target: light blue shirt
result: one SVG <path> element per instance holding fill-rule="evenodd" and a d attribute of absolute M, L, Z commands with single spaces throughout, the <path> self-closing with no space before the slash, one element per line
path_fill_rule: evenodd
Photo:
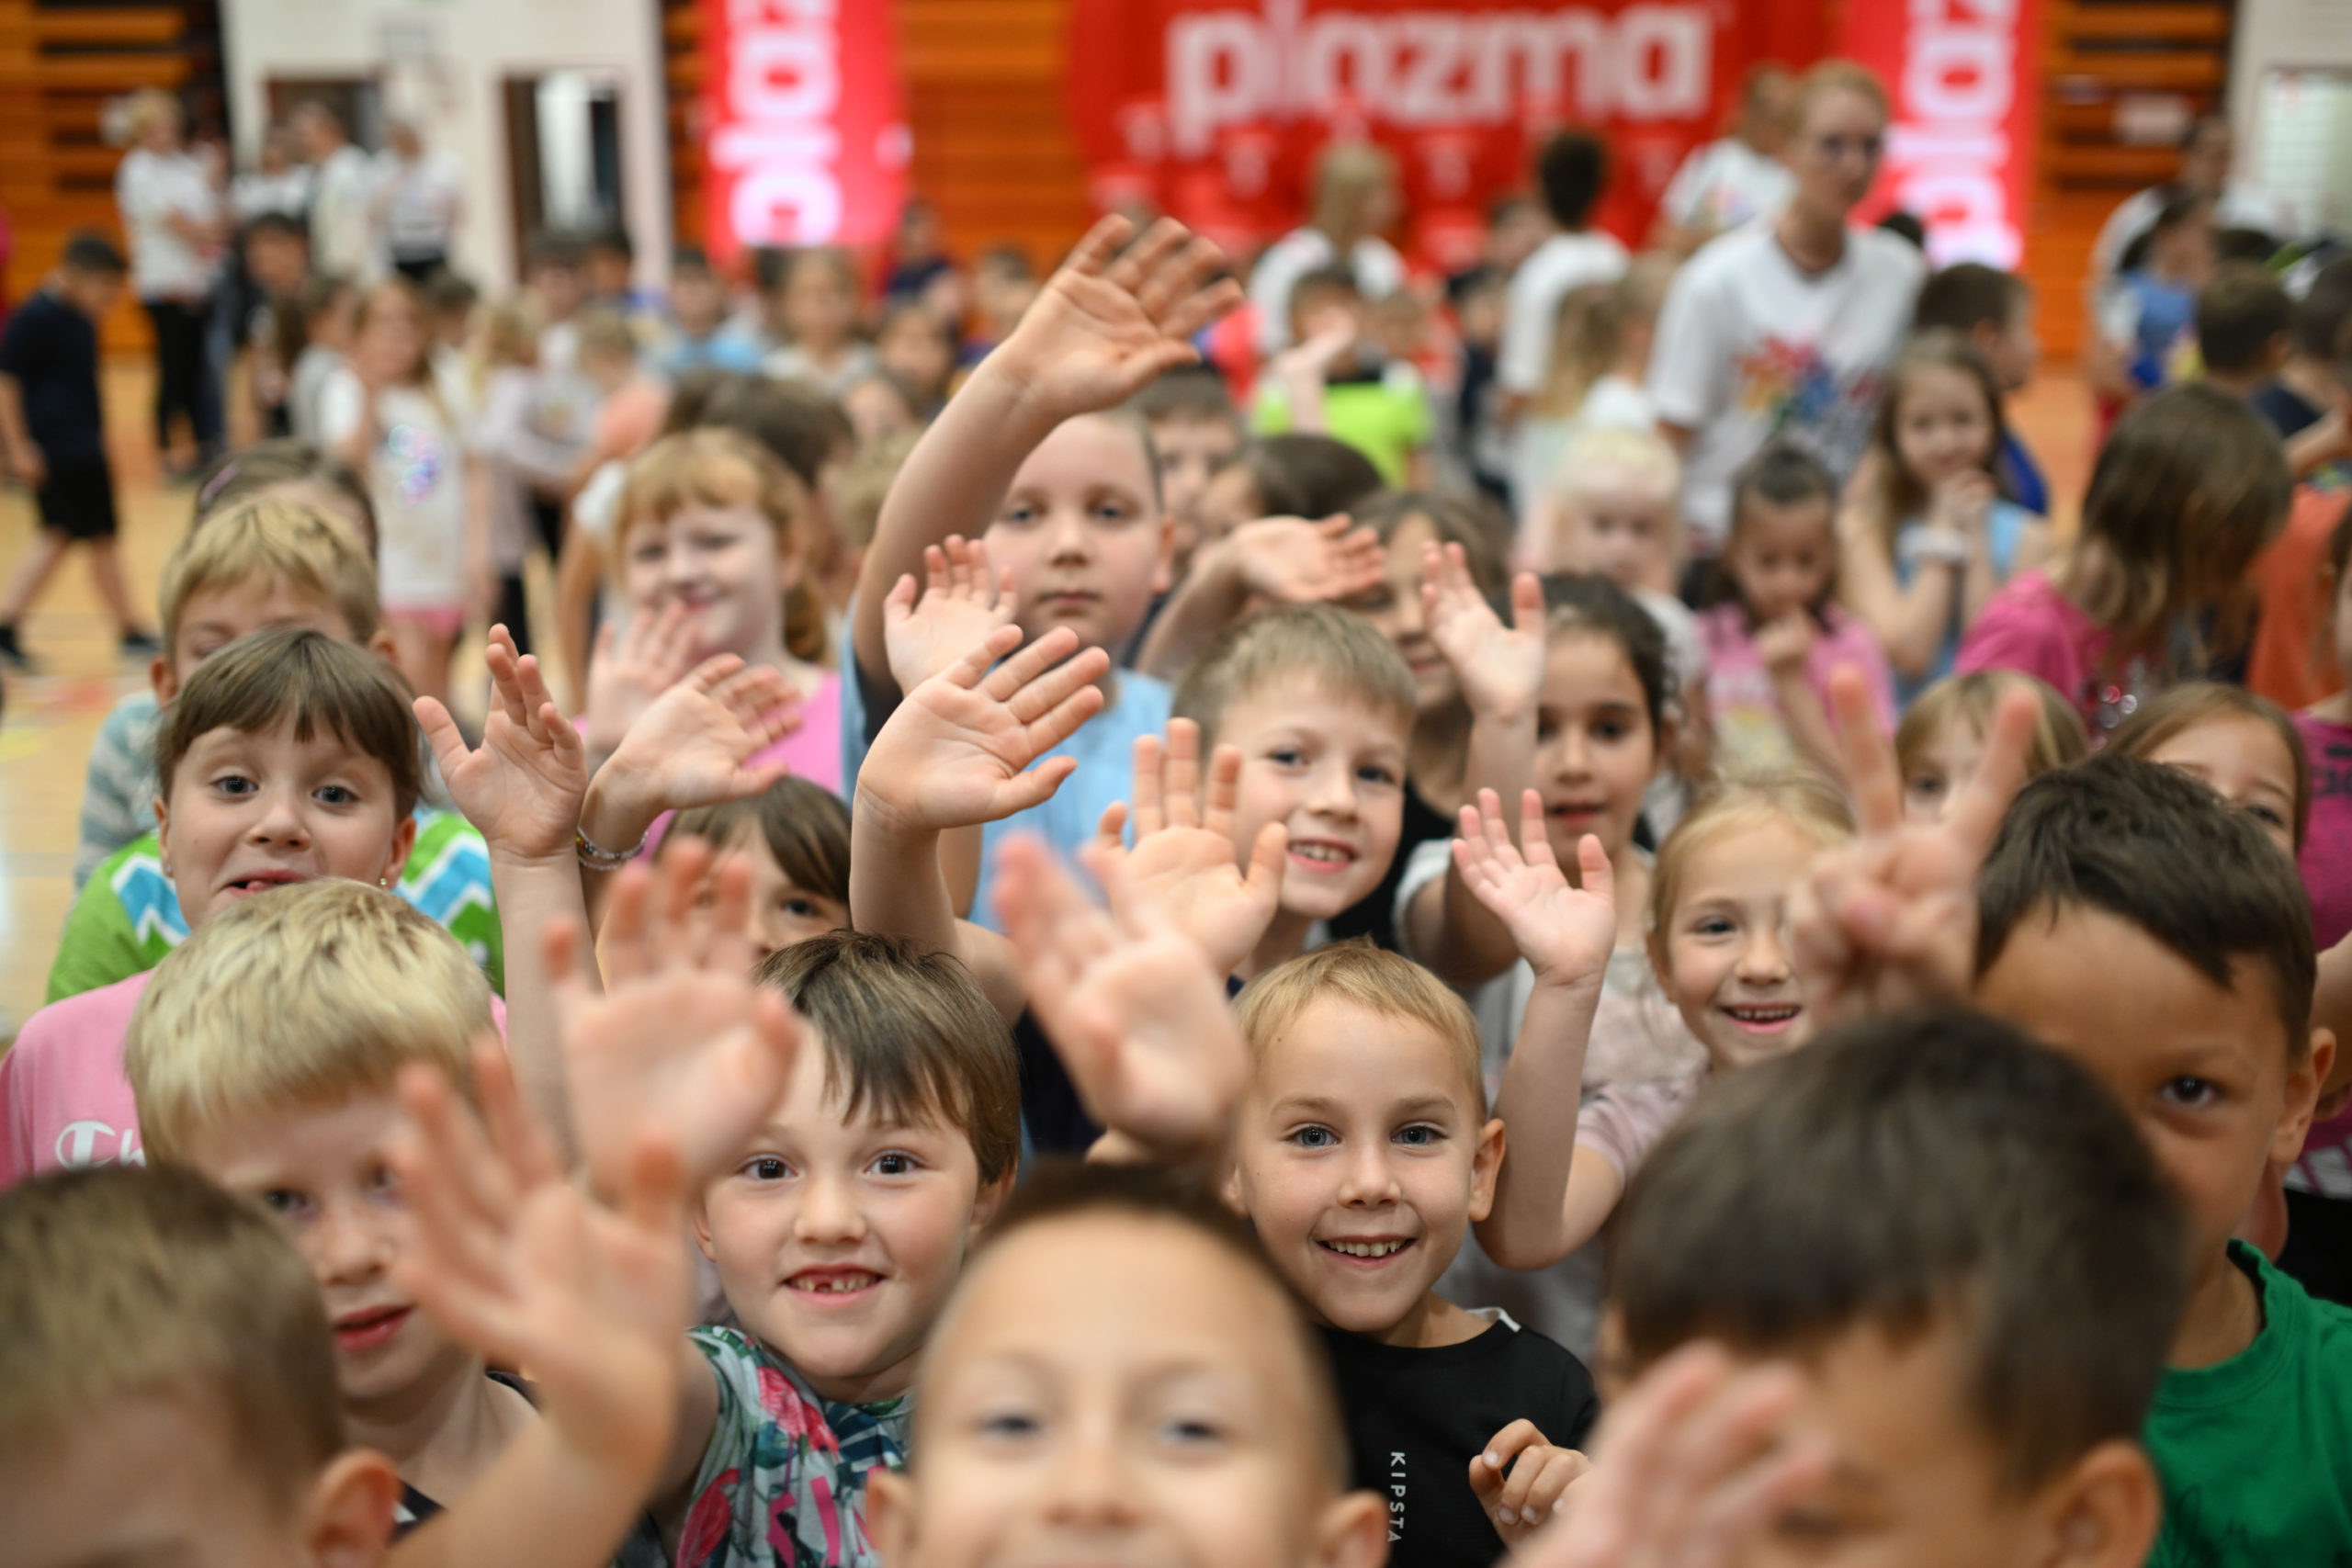
<path fill-rule="evenodd" d="M 2033 516 L 2014 502 L 1996 499 L 1986 518 L 1986 545 L 1996 582 L 2007 581 L 2014 569 L 2019 543 Z M 1962 609 L 1956 596 L 1934 661 L 1928 672 L 1916 681 L 1895 671 L 1895 691 L 1898 712 L 1906 710 L 1927 687 L 1951 673 L 1964 630 Z M 1906 547 L 1924 525 L 1918 518 L 1905 522 L 1897 533 L 1894 564 L 1899 584 L 1908 586 L 1917 566 L 1914 551 Z"/>

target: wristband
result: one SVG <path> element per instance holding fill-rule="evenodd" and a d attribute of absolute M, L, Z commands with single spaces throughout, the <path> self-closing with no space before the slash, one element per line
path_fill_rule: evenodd
<path fill-rule="evenodd" d="M 608 873 L 617 871 L 634 860 L 644 849 L 646 840 L 642 837 L 635 848 L 623 852 L 611 851 L 599 846 L 576 826 L 575 830 L 576 855 L 580 864 L 591 870 Z"/>
<path fill-rule="evenodd" d="M 1939 528 L 1923 528 L 1915 533 L 1907 543 L 1909 550 L 1915 560 L 1921 562 L 1942 562 L 1957 566 L 1965 565 L 1971 554 L 1969 540 L 1956 531 Z"/>

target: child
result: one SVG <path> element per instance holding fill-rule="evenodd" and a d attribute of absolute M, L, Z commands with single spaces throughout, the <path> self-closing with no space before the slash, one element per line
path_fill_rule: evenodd
<path fill-rule="evenodd" d="M 2252 572 L 2258 601 L 2253 643 L 2246 661 L 2245 684 L 2288 708 L 2305 708 L 2342 690 L 2346 671 L 2328 657 L 2327 624 L 2334 584 L 2327 568 L 2332 550 L 2340 552 L 2338 527 L 2352 512 L 2352 487 L 2342 483 L 2342 469 L 2315 471 L 2296 487 L 2286 526 L 2256 560 Z M 2346 328 L 2337 355 L 2319 386 L 2304 381 L 2307 391 L 2326 391 L 2327 416 L 2312 430 L 2344 432 L 2352 419 L 2352 328 Z M 2342 284 L 2352 297 L 2352 268 Z M 2296 444 L 2288 446 L 2290 468 L 2296 458 Z M 2346 300 L 2346 320 L 2352 320 L 2352 300 Z"/>
<path fill-rule="evenodd" d="M 300 325 L 300 348 L 293 357 L 287 397 L 288 432 L 298 439 L 314 443 L 322 439 L 322 400 L 325 388 L 342 369 L 349 345 L 356 291 L 348 280 L 314 274 L 305 281 L 294 302 L 294 315 Z"/>
<path fill-rule="evenodd" d="M 1776 444 L 1743 468 L 1732 485 L 1731 528 L 1714 571 L 1713 606 L 1702 615 L 1718 765 L 1729 773 L 1775 769 L 1801 761 L 1837 775 L 1841 763 L 1826 701 L 1828 671 L 1848 663 L 1862 669 L 1871 691 L 1876 723 L 1883 732 L 1894 727 L 1894 694 L 1887 660 L 1868 626 L 1834 604 L 1838 562 L 1834 482 L 1818 461 L 1792 446 Z"/>
<path fill-rule="evenodd" d="M 1426 481 L 1426 447 L 1433 433 L 1428 392 L 1417 369 L 1408 361 L 1386 359 L 1368 338 L 1366 309 L 1351 267 L 1337 265 L 1310 271 L 1295 280 L 1289 295 L 1292 345 L 1272 360 L 1261 383 L 1250 423 L 1261 435 L 1297 431 L 1329 434 L 1365 455 L 1390 486 Z"/>
<path fill-rule="evenodd" d="M 1838 592 L 1845 607 L 1875 637 L 1894 669 L 1898 706 L 1906 707 L 1928 684 L 1949 674 L 1963 632 L 2013 572 L 2040 564 L 2051 549 L 2047 525 L 2001 496 L 1997 474 L 2005 440 L 1999 383 L 1972 344 L 1954 332 L 1934 331 L 1915 336 L 1894 361 L 1873 431 L 1863 480 L 1852 487 L 1838 519 Z"/>
<path fill-rule="evenodd" d="M 2070 699 L 2096 736 L 2104 736 L 2165 684 L 2197 672 L 2203 653 L 2197 620 L 2233 603 L 2263 544 L 2276 535 L 2288 511 L 2291 485 L 2276 435 L 2244 402 L 2211 388 L 2190 385 L 2160 392 L 2120 420 L 2099 453 L 2076 536 L 2043 567 L 2022 570 L 1997 592 L 1967 630 L 1953 666 L 1962 671 L 2010 668 L 2042 679 Z"/>
<path fill-rule="evenodd" d="M 538 362 L 550 371 L 568 374 L 577 368 L 578 327 L 576 318 L 588 302 L 583 248 L 573 239 L 560 234 L 542 233 L 534 237 L 525 250 L 524 285 L 530 310 L 542 325 Z"/>
<path fill-rule="evenodd" d="M 1639 258 L 1616 280 L 1577 288 L 1561 299 L 1549 370 L 1544 386 L 1521 419 L 1514 438 L 1513 494 L 1520 505 L 1522 540 L 1541 541 L 1551 532 L 1550 510 L 1555 489 L 1577 472 L 1563 453 L 1583 431 L 1621 428 L 1655 433 L 1655 410 L 1642 386 L 1654 337 L 1656 319 L 1673 269 L 1670 260 L 1655 254 Z"/>
<path fill-rule="evenodd" d="M 631 458 L 653 439 L 662 425 L 668 400 L 667 385 L 648 374 L 640 359 L 637 338 L 625 319 L 615 311 L 599 309 L 581 318 L 578 363 L 581 373 L 595 389 L 598 402 L 588 451 L 575 465 L 574 483 L 583 482 L 603 463 Z"/>
<path fill-rule="evenodd" d="M 137 623 L 124 585 L 115 543 L 118 525 L 111 473 L 106 455 L 97 377 L 97 325 L 121 294 L 127 268 L 120 253 L 104 236 L 85 232 L 69 239 L 56 272 L 40 293 L 12 312 L 0 340 L 0 437 L 10 473 L 35 494 L 40 524 L 37 540 L 18 562 L 0 599 L 0 663 L 19 674 L 35 673 L 39 666 L 19 643 L 19 625 L 73 544 L 86 545 L 99 598 L 114 623 L 120 652 L 127 656 L 153 656 L 161 645 Z"/>
<path fill-rule="evenodd" d="M 1191 1568 L 1375 1568 L 1393 1532 L 1385 1496 L 1349 1487 L 1349 1461 L 1329 1364 L 1288 1287 L 1239 1222 L 1208 1197 L 1155 1172 L 1090 1165 L 1044 1168 L 1029 1178 L 959 1281 L 926 1351 L 909 1469 L 873 1476 L 865 1506 L 879 1555 L 894 1568 L 967 1568 L 992 1549 L 1078 1551 L 1109 1561 L 1149 1560 Z M 1427 1528 L 1418 1510 L 1403 1518 L 1418 1533 Z"/>
<path fill-rule="evenodd" d="M 1701 1554 L 1670 1562 L 1748 1562 L 1865 1550 L 1888 1561 L 2002 1568 L 2027 1562 L 2076 1568 L 2137 1568 L 2156 1536 L 2159 1489 L 2139 1437 L 2184 1300 L 2188 1269 L 2176 1201 L 2127 1119 L 2093 1075 L 2007 1027 L 1967 1012 L 1941 1011 L 1868 1022 L 1741 1074 L 1708 1095 L 1655 1150 L 1625 1198 L 1613 1245 L 1609 1329 L 1620 1378 L 1687 1386 L 1693 1357 L 1778 1368 L 1790 1381 L 1778 1420 L 1751 1402 L 1692 1415 L 1680 1445 L 1792 1461 L 1811 1448 L 1811 1476 L 1746 1517 L 1772 1541 L 1747 1555 L 1704 1555 L 1725 1518 L 1668 1490 L 1656 1528 L 1699 1536 Z M 1639 1394 L 1613 1390 L 1593 1483 L 1627 1459 L 1611 1441 Z M 1587 1526 L 1580 1486 L 1568 1529 Z"/>
<path fill-rule="evenodd" d="M 1168 221 L 1119 252 L 1130 231 L 1123 219 L 1108 219 L 1092 229 L 1012 335 L 967 382 L 918 444 L 891 491 L 862 570 L 849 646 L 857 714 L 842 729 L 860 751 L 899 697 L 885 648 L 884 606 L 893 586 L 948 536 L 985 536 L 991 559 L 1012 574 L 1016 621 L 1031 640 L 1061 625 L 1078 631 L 1081 647 L 1124 649 L 1143 623 L 1154 596 L 1169 588 L 1172 532 L 1160 502 L 1148 433 L 1137 420 L 1109 412 L 1161 372 L 1196 358 L 1190 335 L 1238 302 L 1238 285 L 1211 279 L 1222 262 L 1216 247 Z M 1168 690 L 1148 677 L 1123 671 L 1107 682 L 1103 711 L 1073 739 L 1078 769 L 1034 826 L 1065 850 L 1091 838 L 1103 810 L 1125 793 L 1133 739 L 1165 728 Z M 985 861 L 972 907 L 989 919 Z"/>
<path fill-rule="evenodd" d="M 1243 424 L 1223 378 L 1208 367 L 1187 367 L 1166 372 L 1141 389 L 1130 405 L 1146 421 L 1159 458 L 1164 508 L 1177 523 L 1176 569 L 1182 572 L 1204 539 L 1200 509 L 1212 476 L 1232 459 L 1243 442 Z"/>
<path fill-rule="evenodd" d="M 2222 390 L 2251 400 L 2255 393 L 2273 379 L 2288 359 L 2292 304 L 2284 288 L 2257 262 L 2235 262 L 2220 266 L 2197 296 L 2193 325 L 2204 378 Z"/>
<path fill-rule="evenodd" d="M 718 856 L 710 883 L 698 897 L 699 907 L 709 907 L 715 898 L 716 879 L 729 859 L 740 857 L 750 864 L 750 942 L 761 958 L 798 942 L 849 927 L 850 819 L 848 810 L 837 797 L 806 779 L 786 776 L 755 795 L 720 805 L 680 811 L 662 838 L 663 850 L 688 838 L 707 841 Z"/>
<path fill-rule="evenodd" d="M 195 526 L 165 560 L 160 593 L 164 648 L 150 666 L 150 689 L 125 697 L 110 711 L 94 740 L 87 770 L 74 862 L 76 889 L 103 861 L 154 826 L 153 743 L 159 709 L 200 659 L 257 626 L 225 602 L 189 605 L 198 594 L 246 585 L 261 588 L 255 603 L 309 597 L 306 612 L 338 606 L 342 615 L 292 615 L 354 641 L 375 638 L 379 626 L 368 543 L 372 537 L 372 517 L 348 468 L 303 443 L 270 443 L 220 460 L 198 486 Z M 246 511 L 242 502 L 264 497 L 283 502 L 264 520 L 243 514 L 237 533 L 196 545 L 208 522 Z M 327 530 L 347 521 L 347 537 L 331 537 Z M 181 630 L 200 625 L 204 632 L 182 640 Z"/>
<path fill-rule="evenodd" d="M 1352 511 L 1378 494 L 1385 486 L 1380 471 L 1361 451 L 1327 434 L 1288 434 L 1248 441 L 1213 471 L 1197 506 L 1203 541 L 1213 542 L 1250 521 L 1271 516 L 1320 518 Z"/>
<path fill-rule="evenodd" d="M 2003 670 L 1945 677 L 1921 693 L 1904 716 L 1894 739 L 1905 820 L 1930 824 L 1941 819 L 1954 799 L 1974 777 L 1983 760 L 1996 707 L 2005 691 L 2028 691 L 2036 702 L 2036 717 L 2024 760 L 2027 778 L 2079 761 L 2089 753 L 2088 733 L 2074 706 L 2047 684 L 2031 677 Z"/>
<path fill-rule="evenodd" d="M 1023 316 L 1042 292 L 1027 253 L 1017 244 L 999 243 L 983 252 L 974 263 L 971 292 L 977 329 L 961 349 L 960 364 L 969 369 L 1012 335 Z"/>
<path fill-rule="evenodd" d="M 920 429 L 923 423 L 918 396 L 899 376 L 887 369 L 877 368 L 848 383 L 837 399 L 861 443 Z"/>
<path fill-rule="evenodd" d="M 2181 380 L 2192 343 L 2197 294 L 2211 278 L 2215 260 L 2214 207 L 2211 197 L 2184 187 L 2165 203 L 2143 243 L 2134 245 L 2139 259 L 2098 288 L 2086 358 L 2086 373 L 2107 408 L 2128 408 L 2152 392 Z"/>
<path fill-rule="evenodd" d="M 389 1543 L 401 1482 L 385 1455 L 347 1446 L 330 1326 L 304 1260 L 256 1203 L 230 1196 L 185 1169 L 122 1170 L 60 1174 L 0 1194 L 0 1313 L 13 1327 L 0 1348 L 0 1515 L 8 1518 L 10 1560 L 20 1568 L 52 1568 L 170 1555 L 189 1565 L 271 1563 L 307 1568 L 492 1568 L 524 1555 L 548 1568 L 586 1568 L 607 1562 L 659 1461 L 661 1430 L 643 1412 L 675 1389 L 677 1363 L 661 1331 L 683 1316 L 684 1285 L 674 1237 L 653 1240 L 676 1221 L 675 1197 L 630 1182 L 631 1217 L 582 1247 L 585 1203 L 543 1181 L 531 1197 L 539 1233 L 571 1231 L 572 1247 L 516 1258 L 495 1294 L 526 1309 L 464 1316 L 467 1351 L 532 1367 L 548 1414 L 511 1442 L 466 1499 L 398 1545 Z M 454 1270 L 441 1259 L 407 1268 L 406 1278 L 446 1302 Z M 430 1240 L 446 1231 L 441 1211 L 422 1213 L 417 1228 Z"/>
<path fill-rule="evenodd" d="M 2290 716 L 2262 696 L 2217 682 L 2196 682 L 2174 688 L 2154 699 L 2116 729 L 2106 750 L 2174 767 L 2203 781 L 2225 801 L 2245 813 L 2283 853 L 2294 859 L 2304 846 L 2311 810 L 2311 781 L 2300 729 Z"/>
<path fill-rule="evenodd" d="M 755 343 L 729 324 L 728 287 L 699 246 L 680 246 L 673 253 L 669 298 L 669 329 L 657 362 L 662 374 L 672 381 L 694 370 L 707 368 L 736 373 L 756 372 L 761 356 Z"/>
<path fill-rule="evenodd" d="M 474 412 L 467 441 L 479 465 L 490 568 L 498 579 L 498 617 L 509 625 L 528 625 L 528 604 L 523 576 L 535 536 L 534 500 L 537 491 L 569 485 L 581 459 L 573 446 L 547 439 L 534 427 L 534 415 L 543 378 L 537 362 L 539 330 L 534 319 L 519 306 L 502 303 L 484 311 L 471 348 L 476 376 Z"/>
<path fill-rule="evenodd" d="M 786 262 L 776 292 L 776 307 L 787 341 L 765 358 L 761 370 L 771 378 L 801 380 L 829 396 L 837 396 L 877 366 L 873 350 L 857 337 L 857 315 L 861 284 L 856 264 L 848 252 L 835 247 L 811 247 L 792 252 Z"/>
<path fill-rule="evenodd" d="M 156 709 L 183 697 L 202 667 L 244 639 L 272 631 L 310 630 L 334 638 L 384 664 L 379 682 L 398 683 L 384 650 L 371 574 L 345 529 L 317 513 L 264 498 L 207 520 L 180 545 L 165 566 L 164 601 L 168 651 L 157 660 L 147 717 L 125 747 L 110 789 L 123 792 L 108 811 L 134 835 L 96 861 L 67 918 L 47 985 L 50 1002 L 111 987 L 152 968 L 189 933 L 191 907 L 210 902 L 210 888 L 191 889 L 187 901 L 175 885 L 158 819 L 166 794 L 158 784 L 163 725 Z M 411 802 L 413 840 L 394 883 L 399 894 L 452 930 L 499 988 L 504 985 L 504 945 L 492 888 L 492 866 L 482 837 L 457 813 Z M 249 680 L 266 679 L 247 665 Z"/>
<path fill-rule="evenodd" d="M 451 652 L 471 610 L 486 605 L 491 574 L 486 520 L 470 516 L 462 390 L 432 374 L 423 302 L 413 286 L 396 279 L 371 288 L 360 301 L 347 366 L 322 392 L 320 440 L 367 477 L 379 528 L 379 581 L 393 659 L 417 694 L 438 700 L 447 696 Z"/>
<path fill-rule="evenodd" d="M 2317 943 L 2323 949 L 2333 948 L 2352 931 L 2352 690 L 2340 686 L 2335 693 L 2294 716 L 2312 768 L 2312 822 L 2305 839 L 2301 869 L 2312 899 Z M 2338 671 L 2352 671 L 2352 515 L 2334 531 L 2324 581 L 2331 650 Z"/>
<path fill-rule="evenodd" d="M 1598 1415 L 1589 1373 L 1565 1348 L 1498 1314 L 1464 1311 L 1431 1289 L 1490 1206 L 1504 1152 L 1502 1124 L 1487 1120 L 1476 1024 L 1461 999 L 1412 962 L 1356 942 L 1317 951 L 1268 971 L 1243 992 L 1238 1008 L 1254 1067 L 1236 1126 L 1228 1197 L 1248 1215 L 1269 1258 L 1314 1312 L 1337 1375 L 1358 1484 L 1388 1494 L 1391 1563 L 1486 1565 L 1503 1544 L 1464 1469 L 1524 1421 L 1539 1448 L 1576 1449 Z"/>
<path fill-rule="evenodd" d="M 929 421 L 945 402 L 956 367 L 956 344 L 953 325 L 933 308 L 916 299 L 903 299 L 886 309 L 876 334 L 875 352 L 878 367 L 898 378 L 912 396 L 918 423 Z"/>
<path fill-rule="evenodd" d="M 1963 335 L 1992 372 L 2004 399 L 2023 389 L 2033 379 L 2041 348 L 2035 327 L 2035 299 L 2030 286 L 2021 276 L 1978 263 L 1963 261 L 1931 273 L 1921 288 L 1914 317 L 1915 333 L 1946 329 Z M 2049 491 L 2042 471 L 2004 413 L 1997 475 L 2003 493 L 2027 513 L 2038 516 L 2049 515 Z"/>
<path fill-rule="evenodd" d="M 1524 802 L 1520 852 L 1512 852 L 1493 796 L 1464 817 L 1464 833 L 1454 848 L 1473 890 L 1510 927 L 1532 974 L 1523 1021 L 1495 1099 L 1497 1115 L 1518 1134 L 1518 1163 L 1505 1167 L 1493 1212 L 1476 1232 L 1485 1256 L 1507 1269 L 1550 1269 L 1596 1237 L 1652 1146 L 1706 1082 L 1803 1046 L 1819 1028 L 1784 938 L 1787 900 L 1814 856 L 1852 836 L 1852 814 L 1837 792 L 1813 774 L 1794 773 L 1716 785 L 1666 840 L 1650 877 L 1645 912 L 1634 906 L 1657 984 L 1704 1051 L 1701 1065 L 1676 1077 L 1631 1077 L 1613 1061 L 1593 1075 L 1587 1043 L 1604 1002 L 1624 896 L 1596 874 L 1606 858 L 1597 837 L 1577 844 L 1583 889 L 1570 889 L 1544 829 L 1540 797 Z M 1547 1316 L 1589 1334 L 1596 1305 L 1591 1270 L 1572 1268 L 1544 1279 L 1537 1300 Z"/>

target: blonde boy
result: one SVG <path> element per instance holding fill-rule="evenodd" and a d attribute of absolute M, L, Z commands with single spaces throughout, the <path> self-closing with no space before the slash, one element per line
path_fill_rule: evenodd
<path fill-rule="evenodd" d="M 1566 1349 L 1495 1313 L 1468 1312 L 1435 1294 L 1434 1284 L 1460 1250 L 1470 1225 L 1488 1213 L 1504 1151 L 1503 1124 L 1487 1117 L 1477 1025 L 1461 998 L 1411 961 L 1357 942 L 1323 948 L 1265 973 L 1239 998 L 1240 1023 L 1255 1066 L 1236 1127 L 1228 1196 L 1250 1219 L 1274 1265 L 1310 1306 L 1333 1359 L 1353 1451 L 1355 1482 L 1387 1496 L 1389 1562 L 1403 1568 L 1484 1568 L 1520 1533 L 1543 1520 L 1578 1462 L 1565 1451 L 1581 1443 L 1599 1412 L 1589 1373 Z M 1552 1474 L 1540 1494 L 1514 1469 L 1516 1508 L 1502 1502 L 1505 1464 Z"/>
<path fill-rule="evenodd" d="M 279 627 L 313 630 L 389 659 L 372 563 L 350 526 L 311 506 L 265 497 L 238 504 L 201 521 L 166 559 L 161 592 L 164 648 L 151 668 L 152 691 L 117 707 L 93 746 L 74 867 L 82 886 L 61 937 L 45 998 L 51 1002 L 116 983 L 152 967 L 187 934 L 188 923 L 156 843 L 155 744 L 160 715 L 205 660 L 240 638 Z M 487 852 L 478 832 L 455 813 L 421 807 L 413 857 L 395 880 L 401 894 L 448 926 L 491 975 L 493 985 L 503 983 L 503 942 L 492 896 Z"/>

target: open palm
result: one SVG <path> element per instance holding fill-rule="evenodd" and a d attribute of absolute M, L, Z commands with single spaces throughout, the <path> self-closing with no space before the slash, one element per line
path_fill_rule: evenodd
<path fill-rule="evenodd" d="M 1226 264 L 1216 245 L 1164 219 L 1128 246 L 1134 225 L 1114 216 L 1095 224 L 1046 286 L 999 352 L 1004 364 L 1043 408 L 1058 417 L 1121 403 L 1164 371 L 1197 359 L 1190 336 L 1241 301 L 1238 284 L 1216 276 Z"/>
<path fill-rule="evenodd" d="M 925 548 L 926 579 L 918 602 L 913 574 L 902 576 L 884 603 L 885 640 L 890 672 L 901 692 L 909 692 L 947 669 L 997 628 L 1012 622 L 1016 602 L 1003 575 L 990 567 L 984 543 L 952 536 L 943 545 Z"/>
<path fill-rule="evenodd" d="M 1133 848 L 1123 845 L 1127 808 L 1114 804 L 1104 815 L 1097 836 L 1101 852 L 1118 859 L 1132 896 L 1150 904 L 1171 927 L 1193 939 L 1217 974 L 1231 974 L 1250 955 L 1278 912 L 1287 835 L 1281 823 L 1267 823 L 1250 847 L 1248 866 L 1240 864 L 1235 818 L 1241 755 L 1237 748 L 1220 747 L 1213 756 L 1205 799 L 1200 789 L 1197 723 L 1185 719 L 1171 720 L 1166 740 L 1147 735 L 1136 739 L 1134 756 Z"/>
<path fill-rule="evenodd" d="M 1531 713 L 1542 687 L 1547 646 L 1541 581 L 1532 573 L 1520 573 L 1511 584 L 1511 623 L 1507 626 L 1475 584 L 1462 546 L 1430 544 L 1423 550 L 1423 603 L 1429 636 L 1453 670 L 1464 699 L 1474 713 L 1521 715 Z"/>
<path fill-rule="evenodd" d="M 722 654 L 702 662 L 650 705 L 630 727 L 608 763 L 646 780 L 650 795 L 675 809 L 715 804 L 757 795 L 788 770 L 780 762 L 752 768 L 749 761 L 800 725 L 797 697 L 781 672 L 763 667 L 746 667 L 740 656 Z"/>
<path fill-rule="evenodd" d="M 533 859 L 570 855 L 587 781 L 584 743 L 553 702 L 536 658 L 517 655 L 510 633 L 503 626 L 492 627 L 485 655 L 493 686 L 482 745 L 470 750 L 446 706 L 433 697 L 417 697 L 413 710 L 432 746 L 450 797 L 494 852 Z"/>
<path fill-rule="evenodd" d="M 1478 806 L 1462 807 L 1459 836 L 1453 841 L 1453 856 L 1469 890 L 1506 928 L 1542 984 L 1600 983 L 1616 943 L 1617 921 L 1611 868 L 1596 838 L 1587 834 L 1577 842 L 1581 887 L 1570 885 L 1550 849 L 1541 795 L 1531 789 L 1522 797 L 1521 845 L 1511 845 L 1496 791 L 1482 789 Z"/>

